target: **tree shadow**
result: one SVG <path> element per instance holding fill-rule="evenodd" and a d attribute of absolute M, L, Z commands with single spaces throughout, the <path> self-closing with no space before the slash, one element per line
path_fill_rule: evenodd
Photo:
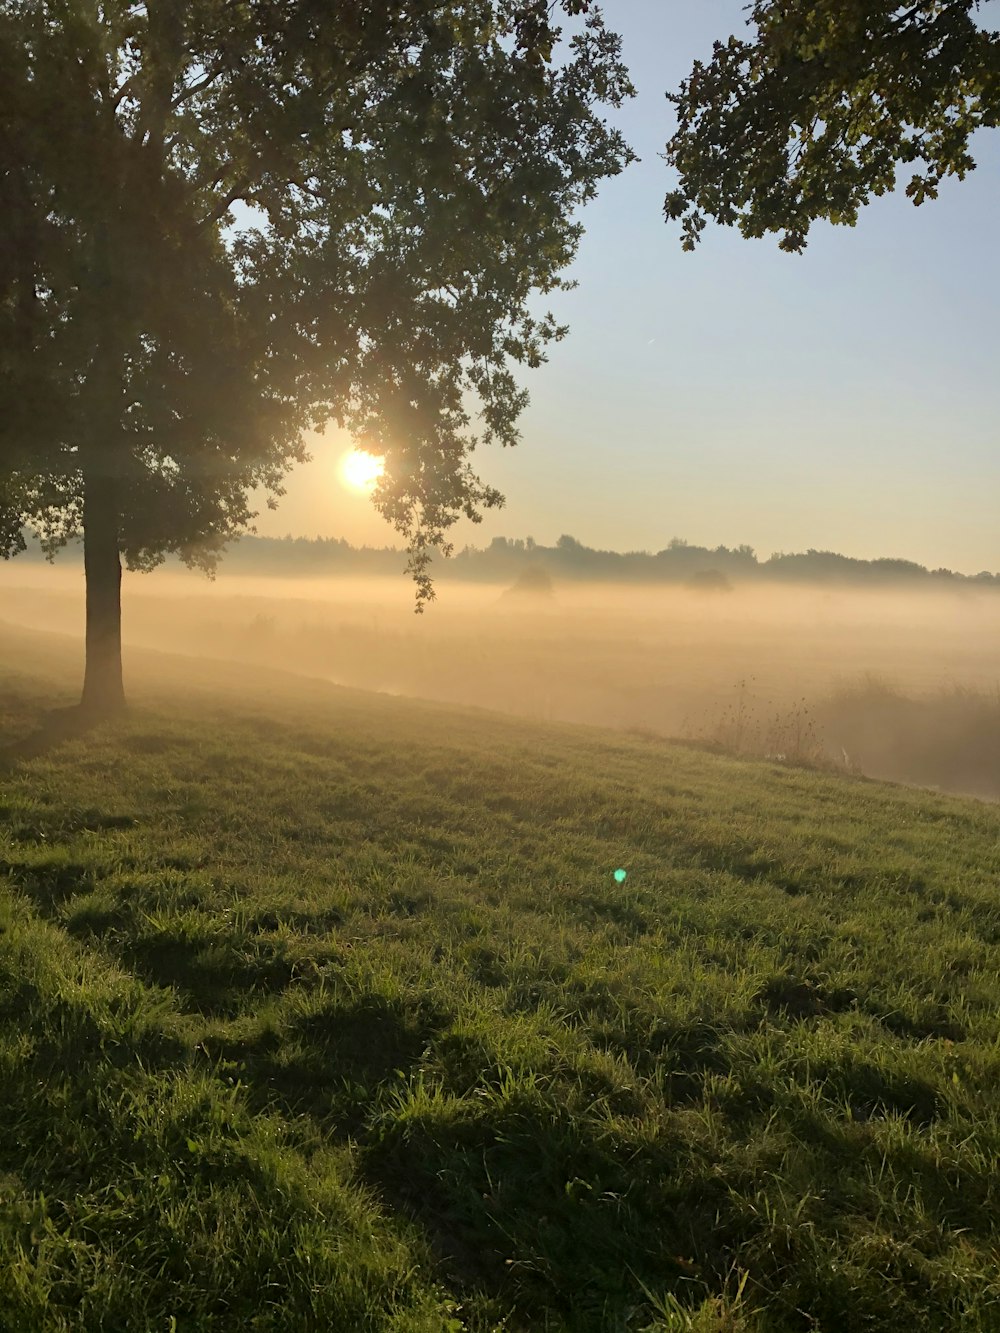
<path fill-rule="evenodd" d="M 293 1018 L 280 1031 L 263 1031 L 249 1038 L 207 1039 L 206 1048 L 240 1079 L 257 1110 L 279 1111 L 292 1118 L 307 1113 L 337 1136 L 363 1136 L 368 1118 L 385 1089 L 406 1083 L 431 1038 L 441 1029 L 442 1017 L 412 1009 L 397 1000 L 372 993 L 347 1002 L 333 1000 L 316 1011 Z"/>
<path fill-rule="evenodd" d="M 293 1123 L 306 1116 L 324 1136 L 354 1144 L 359 1176 L 385 1204 L 418 1226 L 446 1276 L 464 1295 L 529 1318 L 544 1309 L 562 1326 L 595 1331 L 624 1326 L 625 1311 L 643 1305 L 642 1282 L 652 1290 L 695 1290 L 675 1256 L 698 1256 L 708 1289 L 722 1288 L 735 1241 L 724 1224 L 726 1184 L 709 1166 L 686 1177 L 678 1168 L 684 1154 L 672 1136 L 651 1142 L 619 1143 L 618 1129 L 550 1096 L 532 1077 L 503 1091 L 471 1068 L 490 1059 L 486 1045 L 471 1053 L 458 1097 L 422 1084 L 418 1074 L 429 1049 L 447 1046 L 448 1014 L 413 1005 L 398 995 L 335 996 L 305 1013 L 289 1014 L 280 1026 L 206 1036 L 203 1046 L 219 1073 L 237 1080 L 254 1111 L 277 1113 Z M 699 1065 L 713 1057 L 703 1050 L 707 1033 L 698 1029 L 687 1056 Z M 608 1099 L 609 1091 L 584 1088 L 580 1096 Z"/>
<path fill-rule="evenodd" d="M 40 724 L 35 731 L 19 740 L 0 746 L 0 772 L 11 771 L 24 761 L 37 758 L 93 730 L 106 720 L 105 716 L 79 705 L 50 709 L 42 713 Z"/>
<path fill-rule="evenodd" d="M 420 1226 L 449 1279 L 466 1298 L 476 1293 L 529 1320 L 544 1309 L 556 1325 L 588 1333 L 629 1326 L 626 1320 L 644 1306 L 644 1291 L 675 1291 L 682 1301 L 702 1299 L 709 1290 L 721 1289 L 735 1245 L 724 1182 L 708 1169 L 681 1173 L 679 1145 L 673 1141 L 621 1144 L 598 1123 L 554 1103 L 528 1086 L 508 1091 L 504 1098 L 410 1106 L 407 1115 L 382 1121 L 379 1134 L 361 1139 L 360 1171 L 377 1193 Z M 696 1260 L 701 1279 L 696 1285 L 685 1279 L 685 1263 Z"/>
<path fill-rule="evenodd" d="M 147 984 L 175 990 L 181 1010 L 209 1016 L 233 1017 L 265 996 L 279 993 L 287 989 L 294 977 L 294 964 L 280 945 L 265 941 L 246 942 L 222 936 L 191 939 L 165 932 L 152 937 L 117 943 L 116 952 L 126 967 Z"/>

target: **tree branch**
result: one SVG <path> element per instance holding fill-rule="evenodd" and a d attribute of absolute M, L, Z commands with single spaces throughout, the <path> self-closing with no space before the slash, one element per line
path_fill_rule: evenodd
<path fill-rule="evenodd" d="M 231 206 L 247 189 L 252 182 L 248 176 L 240 180 L 198 224 L 197 231 L 202 231 L 207 227 L 218 221 L 224 216 Z"/>
<path fill-rule="evenodd" d="M 134 76 L 126 79 L 114 96 L 111 105 L 112 110 L 116 111 L 121 104 L 126 98 L 134 93 L 136 82 Z"/>
<path fill-rule="evenodd" d="M 208 88 L 224 71 L 226 67 L 226 63 L 221 61 L 201 79 L 183 89 L 170 103 L 170 111 L 175 110 L 191 98 Z"/>
<path fill-rule="evenodd" d="M 933 9 L 933 0 L 919 0 L 903 13 L 890 19 L 890 28 L 900 29 L 906 26 L 921 13 Z"/>

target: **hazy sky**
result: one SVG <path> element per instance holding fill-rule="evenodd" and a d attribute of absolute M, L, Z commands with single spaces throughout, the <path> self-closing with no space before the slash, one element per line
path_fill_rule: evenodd
<path fill-rule="evenodd" d="M 985 132 L 976 144 L 979 169 L 964 182 L 947 182 L 939 200 L 917 209 L 899 194 L 864 209 L 856 229 L 815 226 L 804 257 L 780 254 L 775 240 L 745 241 L 732 231 L 709 226 L 695 255 L 685 254 L 661 214 L 670 175 L 659 155 L 672 128 L 671 109 L 664 99 L 712 44 L 743 27 L 743 0 L 604 0 L 605 17 L 624 37 L 624 53 L 639 95 L 617 119 L 642 161 L 607 185 L 582 216 L 588 230 L 572 272 L 580 287 L 550 303 L 572 332 L 540 370 L 524 374 L 533 401 L 522 419 L 522 443 L 515 451 L 486 450 L 476 456 L 481 474 L 507 494 L 507 508 L 456 530 L 458 543 L 486 544 L 494 535 L 531 536 L 548 545 L 567 532 L 591 546 L 659 550 L 674 535 L 708 545 L 750 543 L 761 553 L 818 547 L 860 556 L 897 555 L 965 571 L 1000 570 L 997 512 L 1000 495 L 1000 256 L 996 239 L 1000 197 L 1000 134 Z M 350 444 L 340 436 L 313 442 L 314 462 L 295 473 L 279 512 L 260 518 L 261 533 L 334 536 L 382 545 L 398 540 L 364 497 L 345 490 L 337 481 L 337 462 Z M 1000 20 L 1000 5 L 989 5 L 983 18 Z"/>

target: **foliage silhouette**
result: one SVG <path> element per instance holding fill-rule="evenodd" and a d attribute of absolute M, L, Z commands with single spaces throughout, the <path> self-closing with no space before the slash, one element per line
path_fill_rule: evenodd
<path fill-rule="evenodd" d="M 666 218 L 681 222 L 683 248 L 693 251 L 709 216 L 751 238 L 779 232 L 781 250 L 803 251 L 811 224 L 818 219 L 853 226 L 865 202 L 894 188 L 898 167 L 915 167 L 905 191 L 916 205 L 935 197 L 945 176 L 963 177 L 976 166 L 969 145 L 976 129 L 1000 125 L 1000 34 L 978 24 L 979 0 L 922 0 L 903 6 L 895 0 L 755 0 L 750 9 L 751 38 L 716 41 L 710 62 L 698 62 L 671 100 L 678 112 L 678 128 L 667 146 L 667 161 L 679 173 L 679 185 L 665 197 Z"/>

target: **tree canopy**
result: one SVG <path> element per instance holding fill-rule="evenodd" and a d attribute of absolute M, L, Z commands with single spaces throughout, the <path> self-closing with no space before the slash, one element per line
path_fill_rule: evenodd
<path fill-rule="evenodd" d="M 564 332 L 531 299 L 558 288 L 581 234 L 577 211 L 632 155 L 601 112 L 631 94 L 618 43 L 591 0 L 382 0 L 378 3 L 260 0 L 0 0 L 0 479 L 0 555 L 16 553 L 28 524 L 54 549 L 91 524 L 109 525 L 128 566 L 147 569 L 171 550 L 209 566 L 225 540 L 251 522 L 250 489 L 278 495 L 287 468 L 304 457 L 303 431 L 337 421 L 387 463 L 374 503 L 407 539 L 420 597 L 430 596 L 427 557 L 457 518 L 502 502 L 468 464 L 477 442 L 514 443 L 525 396 L 514 371 L 543 362 L 546 344 Z"/>
<path fill-rule="evenodd" d="M 779 232 L 782 250 L 803 251 L 811 223 L 819 219 L 853 226 L 865 202 L 894 188 L 899 169 L 913 169 L 905 191 L 916 205 L 935 197 L 945 176 L 963 177 L 975 167 L 969 139 L 979 127 L 996 127 L 1000 118 L 1000 33 L 986 29 L 978 18 L 991 0 L 790 0 L 756 0 L 750 7 L 751 36 L 715 43 L 711 61 L 698 62 L 671 100 L 677 109 L 678 129 L 667 145 L 667 160 L 679 175 L 679 184 L 666 197 L 666 217 L 681 223 L 683 248 L 693 250 L 709 216 L 751 238 Z"/>

